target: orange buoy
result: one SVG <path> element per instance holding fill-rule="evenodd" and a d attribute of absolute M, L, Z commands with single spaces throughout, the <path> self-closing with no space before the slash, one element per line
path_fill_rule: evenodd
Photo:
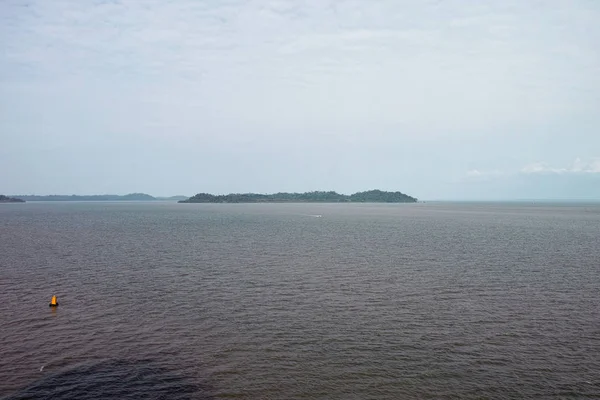
<path fill-rule="evenodd" d="M 49 306 L 52 307 L 57 307 L 58 305 L 57 298 L 54 294 L 54 297 L 53 295 L 50 303 Z"/>

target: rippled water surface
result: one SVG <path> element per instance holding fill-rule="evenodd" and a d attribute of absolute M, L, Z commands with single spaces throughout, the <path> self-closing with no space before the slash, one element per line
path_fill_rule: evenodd
<path fill-rule="evenodd" d="M 235 399 L 600 398 L 600 204 L 411 204 L 389 205 L 351 204 L 303 204 L 210 205 L 159 203 L 33 203 L 0 205 L 0 395 L 10 399 L 51 398 L 102 399 L 106 398 Z M 52 295 L 57 294 L 60 306 L 54 310 L 47 306 Z"/>

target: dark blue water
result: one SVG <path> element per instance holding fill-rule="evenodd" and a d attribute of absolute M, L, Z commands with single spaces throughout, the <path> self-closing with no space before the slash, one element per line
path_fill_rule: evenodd
<path fill-rule="evenodd" d="M 600 204 L 299 204 L 205 205 L 165 203 L 33 203 L 0 205 L 0 395 L 12 399 L 38 398 L 61 399 L 148 398 L 183 399 L 288 399 L 517 398 L 600 398 Z M 55 293 L 61 306 L 51 310 L 47 304 Z"/>

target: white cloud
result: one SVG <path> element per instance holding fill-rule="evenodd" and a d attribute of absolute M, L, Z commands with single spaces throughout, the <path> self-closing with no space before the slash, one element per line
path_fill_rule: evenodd
<path fill-rule="evenodd" d="M 539 162 L 534 162 L 524 166 L 521 170 L 521 172 L 526 173 L 536 173 L 551 172 L 555 172 L 552 168 L 548 167 L 545 163 Z"/>
<path fill-rule="evenodd" d="M 600 158 L 595 159 L 585 162 L 578 158 L 577 157 L 569 167 L 555 167 L 543 162 L 536 162 L 528 164 L 521 169 L 521 172 L 526 174 L 547 173 L 567 174 L 570 173 L 600 173 Z"/>
<path fill-rule="evenodd" d="M 492 170 L 469 169 L 466 174 L 466 178 L 459 179 L 460 182 L 483 182 L 495 180 L 504 177 L 508 175 L 504 172 L 496 169 Z"/>
<path fill-rule="evenodd" d="M 467 176 L 470 177 L 483 177 L 500 176 L 505 174 L 501 171 L 496 169 L 494 170 L 486 170 L 472 169 L 468 171 L 467 172 Z"/>
<path fill-rule="evenodd" d="M 599 59 L 597 50 L 600 28 L 596 23 L 600 11 L 589 3 L 555 3 L 540 10 L 534 3 L 517 0 L 483 3 L 368 1 L 203 1 L 87 2 L 34 0 L 26 6 L 12 0 L 0 6 L 0 47 L 7 49 L 1 57 L 0 75 L 4 81 L 20 82 L 34 92 L 43 84 L 57 91 L 73 86 L 100 99 L 103 91 L 118 91 L 123 101 L 134 103 L 142 96 L 135 85 L 143 86 L 149 97 L 163 99 L 161 112 L 178 119 L 179 107 L 198 103 L 199 116 L 220 114 L 227 118 L 270 126 L 284 127 L 304 121 L 330 126 L 368 126 L 373 123 L 402 124 L 411 129 L 432 135 L 451 128 L 462 131 L 477 131 L 482 127 L 520 121 L 547 120 L 550 116 L 582 109 L 597 109 L 600 83 L 594 78 Z"/>
<path fill-rule="evenodd" d="M 571 165 L 564 167 L 556 167 L 544 162 L 533 162 L 524 166 L 519 170 L 503 170 L 495 169 L 491 170 L 471 169 L 466 172 L 466 178 L 474 180 L 488 180 L 503 177 L 513 177 L 520 174 L 600 174 L 600 158 L 595 158 L 585 161 L 580 158 L 576 158 Z"/>
<path fill-rule="evenodd" d="M 470 177 L 479 177 L 483 175 L 483 173 L 476 169 L 471 170 L 467 171 L 467 176 Z"/>

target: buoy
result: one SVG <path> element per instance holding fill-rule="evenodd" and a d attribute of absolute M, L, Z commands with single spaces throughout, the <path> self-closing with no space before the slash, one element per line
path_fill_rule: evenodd
<path fill-rule="evenodd" d="M 54 297 L 53 295 L 50 303 L 49 306 L 52 307 L 56 307 L 60 304 L 58 304 L 56 296 L 54 294 Z"/>

